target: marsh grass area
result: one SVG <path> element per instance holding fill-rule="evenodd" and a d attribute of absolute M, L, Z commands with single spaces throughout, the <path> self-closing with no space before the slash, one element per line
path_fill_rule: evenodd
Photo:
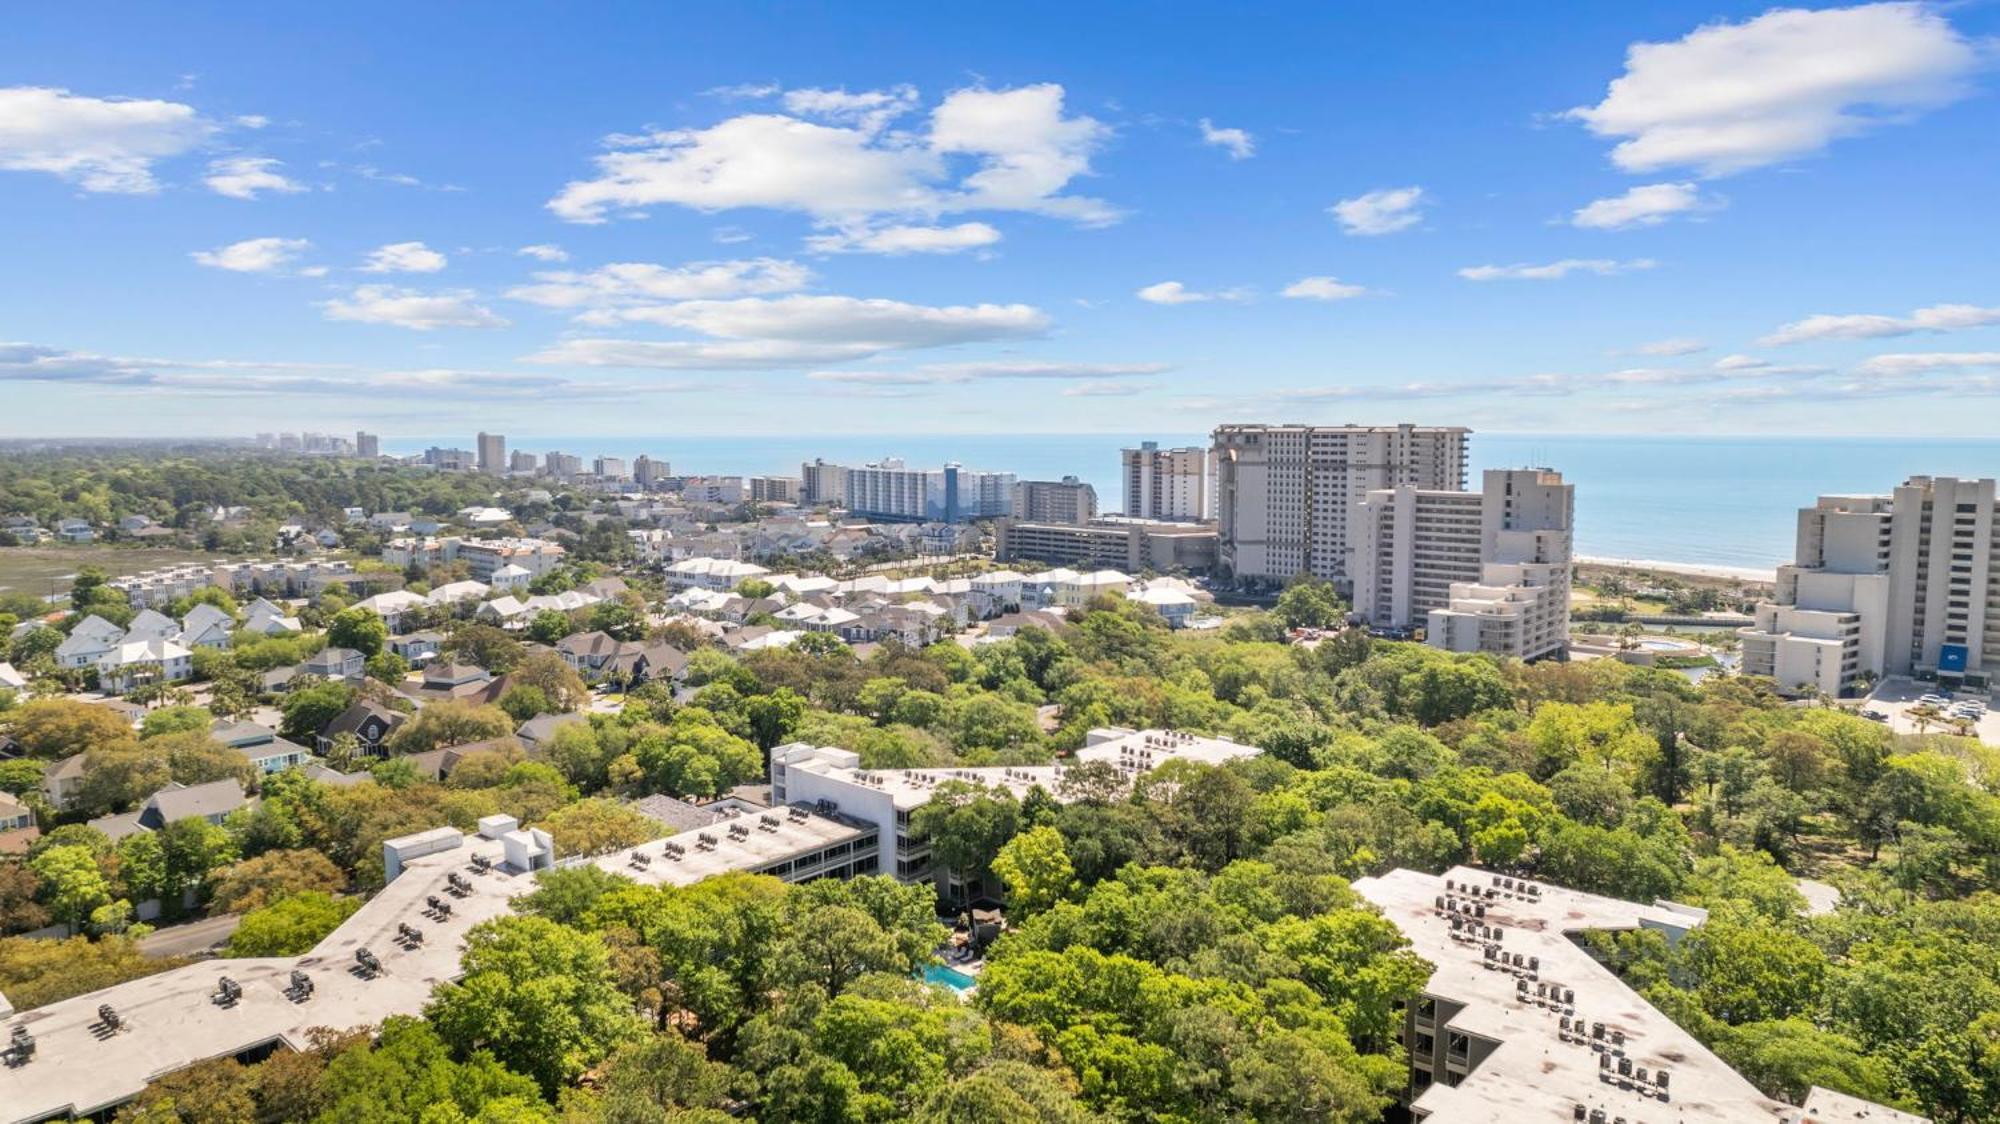
<path fill-rule="evenodd" d="M 104 545 L 62 545 L 0 548 L 0 591 L 18 591 L 44 596 L 67 589 L 69 577 L 85 564 L 99 567 L 113 577 L 193 561 L 208 561 L 216 557 L 214 553 L 171 548 L 127 547 Z"/>

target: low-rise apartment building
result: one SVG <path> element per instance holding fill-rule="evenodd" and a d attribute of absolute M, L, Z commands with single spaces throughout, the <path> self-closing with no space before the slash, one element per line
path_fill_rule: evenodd
<path fill-rule="evenodd" d="M 1005 563 L 1026 561 L 1054 565 L 1085 565 L 1139 571 L 1206 573 L 1217 563 L 1218 535 L 1214 525 L 1175 523 L 1110 516 L 1082 524 L 1039 522 L 1007 519 L 996 522 L 996 560 Z"/>

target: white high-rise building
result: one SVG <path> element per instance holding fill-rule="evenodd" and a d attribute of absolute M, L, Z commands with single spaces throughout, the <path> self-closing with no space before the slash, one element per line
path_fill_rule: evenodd
<path fill-rule="evenodd" d="M 1425 627 L 1428 644 L 1453 651 L 1486 651 L 1530 660 L 1560 653 L 1567 647 L 1574 488 L 1548 468 L 1485 471 L 1480 491 L 1432 490 L 1407 485 L 1370 491 L 1355 511 L 1356 544 L 1351 562 L 1356 610 L 1373 626 L 1391 628 Z"/>
<path fill-rule="evenodd" d="M 1953 686 L 1988 687 L 2000 659 L 2000 554 L 1995 553 L 1996 481 L 1917 476 L 1885 496 L 1827 496 L 1799 512 L 1794 563 L 1778 567 L 1774 600 L 1756 607 L 1754 625 L 1740 631 L 1744 674 L 1770 676 L 1783 691 L 1849 695 L 1867 680 L 1888 675 L 1932 677 Z"/>
<path fill-rule="evenodd" d="M 1222 569 L 1235 575 L 1283 581 L 1304 573 L 1333 581 L 1344 590 L 1353 588 L 1347 567 L 1352 544 L 1350 521 L 1358 504 L 1373 490 L 1403 486 L 1436 491 L 1459 491 L 1464 489 L 1467 428 L 1416 426 L 1331 426 L 1243 424 L 1217 427 L 1211 438 Z"/>
<path fill-rule="evenodd" d="M 601 478 L 610 479 L 623 479 L 628 475 L 626 462 L 623 458 L 600 455 L 594 458 L 593 469 L 593 474 Z"/>
<path fill-rule="evenodd" d="M 1156 442 L 1146 441 L 1137 448 L 1121 450 L 1123 485 L 1123 513 L 1131 517 L 1187 522 L 1211 519 L 1208 450 L 1198 447 L 1163 449 Z"/>
<path fill-rule="evenodd" d="M 938 469 L 914 469 L 898 458 L 889 458 L 860 466 L 836 466 L 817 461 L 802 465 L 803 490 L 808 503 L 837 502 L 857 516 L 891 521 L 958 522 L 1007 516 L 1010 512 L 1016 476 L 1012 473 L 971 470 L 951 462 Z M 839 499 L 833 498 L 832 487 L 839 487 Z"/>
<path fill-rule="evenodd" d="M 503 435 L 480 432 L 477 436 L 476 443 L 478 470 L 483 473 L 498 475 L 508 472 L 509 464 L 506 452 L 506 439 Z"/>

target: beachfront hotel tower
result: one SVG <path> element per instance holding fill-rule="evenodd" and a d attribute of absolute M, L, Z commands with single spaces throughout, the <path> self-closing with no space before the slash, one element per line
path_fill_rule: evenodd
<path fill-rule="evenodd" d="M 1284 581 L 1303 573 L 1330 580 L 1344 592 L 1353 590 L 1347 562 L 1354 542 L 1349 522 L 1369 491 L 1405 486 L 1430 491 L 1463 491 L 1466 481 L 1466 442 L 1470 431 L 1464 427 L 1231 424 L 1213 430 L 1211 451 L 1222 568 L 1233 575 Z"/>
<path fill-rule="evenodd" d="M 1355 545 L 1348 568 L 1354 583 L 1354 608 L 1372 627 L 1423 630 L 1427 644 L 1455 652 L 1484 652 L 1530 660 L 1564 655 L 1568 645 L 1574 487 L 1551 468 L 1487 469 L 1477 491 L 1425 489 L 1409 485 L 1369 491 L 1353 513 Z"/>
<path fill-rule="evenodd" d="M 1916 476 L 1887 495 L 1826 496 L 1799 512 L 1794 562 L 1777 570 L 1774 600 L 1756 606 L 1754 625 L 1741 630 L 1743 673 L 1771 677 L 1782 691 L 1850 695 L 1870 680 L 1889 675 L 1934 679 L 1955 686 L 1987 688 L 2000 661 L 2000 554 L 1995 554 L 1996 481 Z"/>

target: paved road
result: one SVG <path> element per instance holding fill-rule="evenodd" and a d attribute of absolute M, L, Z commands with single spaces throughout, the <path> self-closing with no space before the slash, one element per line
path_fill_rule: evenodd
<path fill-rule="evenodd" d="M 155 957 L 183 956 L 203 952 L 226 941 L 234 931 L 241 919 L 239 914 L 225 914 L 160 929 L 141 940 L 138 945 L 144 954 Z"/>

